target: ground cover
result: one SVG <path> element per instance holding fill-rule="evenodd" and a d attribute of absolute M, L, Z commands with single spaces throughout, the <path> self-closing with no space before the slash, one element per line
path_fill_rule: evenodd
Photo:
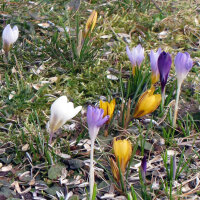
<path fill-rule="evenodd" d="M 199 154 L 200 114 L 199 104 L 200 100 L 200 53 L 199 49 L 200 41 L 200 20 L 199 15 L 200 9 L 197 1 L 152 1 L 115 0 L 99 1 L 81 1 L 77 0 L 67 1 L 60 0 L 10 1 L 3 0 L 0 4 L 1 8 L 0 30 L 1 34 L 6 24 L 17 25 L 19 30 L 19 37 L 11 49 L 7 57 L 2 49 L 0 55 L 0 159 L 0 199 L 87 199 L 89 192 L 90 150 L 91 141 L 88 133 L 87 114 L 88 105 L 99 106 L 100 99 L 104 101 L 115 99 L 116 103 L 112 119 L 101 128 L 95 143 L 94 159 L 95 163 L 95 181 L 97 185 L 96 199 L 199 199 L 199 174 L 200 158 Z M 172 55 L 172 65 L 166 85 L 166 97 L 164 105 L 160 105 L 154 112 L 140 117 L 134 116 L 138 100 L 142 93 L 151 88 L 151 70 L 149 58 L 150 50 L 158 51 L 158 47 Z M 57 98 L 64 95 L 77 106 L 81 105 L 83 109 L 79 114 L 56 131 L 52 139 L 52 143 L 48 146 L 49 134 L 47 127 L 49 120 L 51 105 Z M 176 95 L 176 80 L 174 60 L 178 52 L 188 52 L 193 60 L 193 66 L 181 87 L 177 125 L 173 127 L 174 110 Z M 132 156 L 127 164 L 124 176 L 122 171 L 119 180 L 114 176 L 111 167 L 111 159 L 115 159 L 113 144 L 114 136 L 118 139 L 128 139 L 132 146 Z M 132 73 L 132 66 L 126 51 L 127 44 L 131 49 L 139 44 L 144 48 L 145 58 L 140 67 L 135 69 L 135 74 Z M 84 36 L 84 32 L 87 20 L 93 10 L 97 11 L 97 25 Z M 154 84 L 156 94 L 161 94 L 160 81 Z M 140 167 L 145 155 L 147 167 Z M 120 163 L 115 162 L 119 168 Z M 1 47 L 4 45 L 1 39 Z M 107 138 L 103 135 L 108 133 Z"/>

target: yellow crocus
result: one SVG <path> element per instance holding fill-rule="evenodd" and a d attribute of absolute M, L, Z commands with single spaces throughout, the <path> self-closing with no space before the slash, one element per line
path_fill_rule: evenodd
<path fill-rule="evenodd" d="M 107 115 L 109 115 L 109 123 L 111 119 L 112 119 L 116 103 L 115 99 L 113 99 L 110 103 L 108 102 L 102 102 L 104 101 L 100 100 L 100 108 L 104 110 L 104 117 Z"/>
<path fill-rule="evenodd" d="M 97 18 L 97 12 L 94 10 L 93 10 L 86 23 L 85 29 L 84 32 L 83 36 L 85 39 L 87 35 L 90 30 L 91 30 L 91 33 L 94 28 L 96 24 Z"/>
<path fill-rule="evenodd" d="M 113 148 L 116 160 L 116 163 L 118 159 L 119 161 L 120 166 L 122 173 L 123 175 L 125 172 L 126 167 L 131 157 L 132 153 L 132 146 L 130 141 L 125 139 L 121 140 L 116 140 L 116 138 L 114 138 L 113 144 Z"/>
<path fill-rule="evenodd" d="M 153 85 L 149 90 L 145 91 L 140 97 L 137 103 L 134 114 L 134 118 L 139 118 L 150 113 L 154 112 L 160 104 L 161 102 L 161 95 L 159 94 L 154 94 L 155 88 Z"/>

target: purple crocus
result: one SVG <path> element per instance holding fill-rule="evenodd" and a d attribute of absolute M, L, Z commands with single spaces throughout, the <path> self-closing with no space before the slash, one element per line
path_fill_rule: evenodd
<path fill-rule="evenodd" d="M 102 109 L 96 108 L 98 107 L 93 107 L 89 105 L 87 111 L 87 120 L 91 142 L 90 160 L 90 200 L 91 200 L 93 196 L 94 182 L 94 165 L 93 161 L 94 153 L 94 143 L 100 128 L 109 118 L 109 116 L 108 115 L 103 118 L 104 110 Z"/>
<path fill-rule="evenodd" d="M 146 174 L 147 168 L 147 162 L 145 154 L 144 156 L 141 163 L 141 172 L 144 183 L 145 181 Z"/>
<path fill-rule="evenodd" d="M 169 72 L 171 68 L 172 61 L 171 56 L 170 54 L 165 52 L 164 50 L 159 56 L 158 59 L 158 69 L 160 74 L 161 90 L 163 94 L 165 88 L 165 84 L 166 85 L 169 73 Z"/>
<path fill-rule="evenodd" d="M 181 90 L 181 86 L 183 81 L 186 77 L 188 73 L 191 69 L 193 65 L 193 61 L 190 57 L 189 53 L 186 52 L 184 53 L 179 52 L 176 56 L 175 59 L 174 64 L 175 62 L 175 67 L 177 79 L 177 88 L 176 101 L 174 114 L 173 125 L 174 129 L 176 127 L 176 123 L 178 111 L 178 103 Z"/>
<path fill-rule="evenodd" d="M 158 63 L 158 58 L 162 51 L 162 50 L 160 47 L 157 52 L 153 52 L 155 51 L 151 50 L 149 57 L 150 55 L 150 62 L 152 73 L 151 77 L 152 83 L 152 84 L 156 84 L 154 83 L 158 82 L 160 75 L 159 76 Z"/>
<path fill-rule="evenodd" d="M 175 62 L 175 68 L 178 84 L 181 84 L 186 77 L 188 73 L 191 69 L 193 65 L 193 61 L 190 57 L 190 54 L 188 52 L 182 53 L 180 52 L 176 55 L 175 59 L 174 64 Z"/>
<path fill-rule="evenodd" d="M 91 140 L 95 140 L 99 131 L 100 127 L 109 119 L 109 116 L 105 116 L 103 119 L 104 110 L 102 109 L 100 109 L 96 107 L 95 108 L 89 105 L 87 111 L 87 120 L 89 131 L 90 138 Z"/>
<path fill-rule="evenodd" d="M 139 68 L 141 64 L 144 59 L 144 49 L 140 44 L 130 50 L 128 46 L 126 46 L 126 51 L 130 61 L 133 67 L 135 67 L 137 65 Z"/>

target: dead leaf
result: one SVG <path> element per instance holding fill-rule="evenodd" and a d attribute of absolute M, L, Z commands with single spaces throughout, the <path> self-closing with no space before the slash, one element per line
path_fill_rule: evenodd
<path fill-rule="evenodd" d="M 22 148 L 22 151 L 27 151 L 29 148 L 29 144 L 25 144 Z"/>
<path fill-rule="evenodd" d="M 45 29 L 49 27 L 51 25 L 48 23 L 41 23 L 37 25 Z"/>
<path fill-rule="evenodd" d="M 6 172 L 11 171 L 12 167 L 12 165 L 7 165 L 9 166 L 2 167 L 0 171 L 2 172 Z"/>

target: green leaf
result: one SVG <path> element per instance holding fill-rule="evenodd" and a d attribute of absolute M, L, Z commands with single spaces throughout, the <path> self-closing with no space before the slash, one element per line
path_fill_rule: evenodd
<path fill-rule="evenodd" d="M 52 180 L 54 179 L 58 179 L 62 174 L 62 172 L 65 167 L 61 165 L 57 164 L 56 164 L 52 166 L 51 167 L 48 171 L 48 178 Z"/>

